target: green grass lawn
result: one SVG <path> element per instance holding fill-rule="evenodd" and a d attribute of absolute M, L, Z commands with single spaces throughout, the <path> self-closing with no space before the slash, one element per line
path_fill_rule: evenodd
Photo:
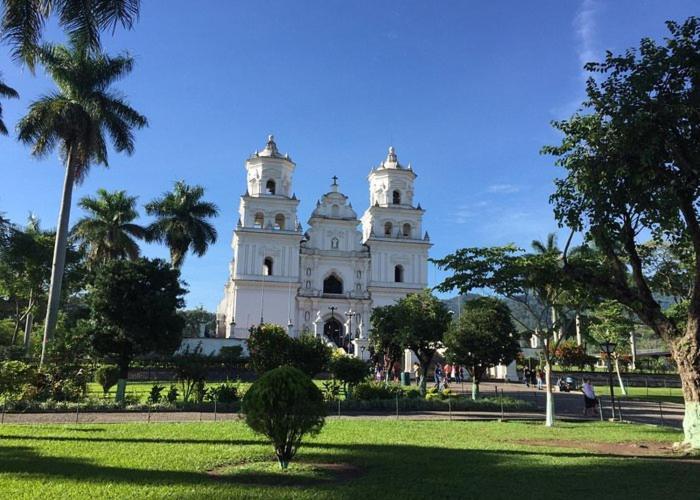
<path fill-rule="evenodd" d="M 345 498 L 362 499 L 385 498 L 668 498 L 695 498 L 700 488 L 700 464 L 667 459 L 639 459 L 600 455 L 567 444 L 568 448 L 525 445 L 517 441 L 550 439 L 613 443 L 636 442 L 670 442 L 682 439 L 675 430 L 651 426 L 607 423 L 558 424 L 554 429 L 527 423 L 361 420 L 330 420 L 320 435 L 308 440 L 286 474 L 269 462 L 272 457 L 270 445 L 249 431 L 243 422 L 92 425 L 5 425 L 0 428 L 0 490 L 3 498 L 252 498 Z M 306 472 L 316 463 L 346 463 L 359 469 L 359 475 L 341 483 Z M 222 476 L 212 477 L 206 471 L 222 466 Z"/>
<path fill-rule="evenodd" d="M 626 398 L 651 401 L 663 401 L 677 403 L 683 403 L 683 396 L 681 388 L 648 387 L 626 387 L 627 393 Z M 596 395 L 606 397 L 610 394 L 609 386 L 595 386 Z M 614 380 L 614 393 L 616 397 L 624 397 L 616 380 Z"/>

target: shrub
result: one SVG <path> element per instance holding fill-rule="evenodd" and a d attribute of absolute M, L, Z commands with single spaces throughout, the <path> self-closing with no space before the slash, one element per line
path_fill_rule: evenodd
<path fill-rule="evenodd" d="M 25 386 L 29 384 L 34 376 L 34 372 L 31 366 L 23 362 L 14 360 L 8 361 L 0 362 L 0 395 L 5 403 L 18 399 L 22 395 L 25 390 Z"/>
<path fill-rule="evenodd" d="M 294 367 L 285 366 L 271 370 L 266 373 L 250 387 L 243 400 L 243 410 L 248 425 L 256 432 L 267 436 L 272 443 L 281 468 L 285 469 L 300 447 L 302 438 L 306 434 L 317 434 L 324 425 L 326 411 L 322 393 L 308 376 Z"/>
<path fill-rule="evenodd" d="M 202 347 L 199 345 L 191 352 L 188 347 L 183 353 L 173 356 L 173 362 L 175 367 L 176 379 L 181 383 L 183 401 L 188 402 L 193 393 L 197 401 L 201 403 L 203 396 L 202 392 L 207 373 L 207 371 L 211 358 L 202 355 Z"/>
<path fill-rule="evenodd" d="M 229 404 L 238 401 L 239 397 L 237 384 L 223 383 L 218 386 L 210 388 L 207 395 L 207 399 L 211 401 L 216 401 L 223 404 Z"/>
<path fill-rule="evenodd" d="M 412 388 L 405 391 L 405 397 L 413 399 L 421 397 L 420 392 L 418 389 Z"/>
<path fill-rule="evenodd" d="M 158 384 L 154 384 L 151 389 L 149 395 L 147 402 L 153 404 L 158 404 L 162 398 L 162 391 L 166 388 L 163 386 Z"/>
<path fill-rule="evenodd" d="M 365 381 L 356 385 L 353 390 L 353 398 L 360 400 L 378 400 L 395 398 L 397 395 L 401 397 L 403 396 L 403 391 L 398 386 L 384 382 Z"/>
<path fill-rule="evenodd" d="M 179 393 L 177 387 L 173 384 L 172 383 L 167 394 L 166 395 L 166 399 L 169 403 L 174 404 L 177 400 Z"/>
<path fill-rule="evenodd" d="M 365 380 L 369 375 L 369 368 L 366 362 L 354 357 L 344 355 L 340 355 L 333 358 L 330 363 L 329 369 L 334 378 L 339 380 L 347 387 L 352 387 Z"/>
<path fill-rule="evenodd" d="M 243 359 L 242 356 L 243 348 L 240 346 L 223 346 L 220 350 L 218 356 L 219 361 L 226 366 L 232 366 L 238 363 Z"/>
<path fill-rule="evenodd" d="M 328 364 L 331 358 L 331 350 L 321 339 L 308 334 L 305 334 L 297 338 L 290 339 L 288 343 L 288 363 L 311 377 L 328 369 Z"/>
<path fill-rule="evenodd" d="M 262 324 L 250 328 L 250 335 L 248 341 L 248 346 L 251 368 L 259 375 L 273 369 L 289 363 L 289 355 L 291 340 L 284 329 L 281 326 L 273 324 Z"/>
<path fill-rule="evenodd" d="M 325 401 L 337 401 L 340 397 L 341 383 L 334 379 L 325 381 L 322 385 L 323 387 L 323 396 Z"/>
<path fill-rule="evenodd" d="M 105 398 L 110 389 L 117 384 L 120 374 L 119 368 L 115 365 L 100 365 L 95 373 L 95 381 L 102 387 Z"/>

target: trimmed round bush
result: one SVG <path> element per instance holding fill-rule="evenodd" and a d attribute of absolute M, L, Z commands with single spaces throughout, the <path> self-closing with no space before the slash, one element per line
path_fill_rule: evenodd
<path fill-rule="evenodd" d="M 283 366 L 268 371 L 249 388 L 241 402 L 247 425 L 256 432 L 266 436 L 272 444 L 281 468 L 285 469 L 300 447 L 303 436 L 317 434 L 324 425 L 326 410 L 322 393 L 309 377 L 295 367 Z"/>
<path fill-rule="evenodd" d="M 120 369 L 115 365 L 100 365 L 95 372 L 95 381 L 102 387 L 105 398 L 111 388 L 116 385 L 120 377 Z"/>

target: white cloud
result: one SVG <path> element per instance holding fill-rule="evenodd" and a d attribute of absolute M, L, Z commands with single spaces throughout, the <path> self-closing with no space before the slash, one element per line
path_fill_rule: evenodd
<path fill-rule="evenodd" d="M 516 185 L 510 184 L 495 184 L 488 187 L 487 191 L 490 193 L 507 194 L 515 193 L 520 191 L 520 187 Z"/>
<path fill-rule="evenodd" d="M 587 73 L 583 70 L 583 66 L 587 63 L 597 59 L 596 32 L 596 18 L 598 6 L 595 0 L 583 0 L 578 10 L 573 23 L 577 38 L 577 53 L 581 69 L 581 74 L 583 81 L 588 77 Z"/>

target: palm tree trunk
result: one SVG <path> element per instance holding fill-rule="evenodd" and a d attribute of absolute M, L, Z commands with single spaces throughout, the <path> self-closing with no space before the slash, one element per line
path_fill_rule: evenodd
<path fill-rule="evenodd" d="M 614 359 L 615 369 L 621 391 L 621 394 L 625 396 L 627 395 L 627 392 L 621 376 L 619 359 L 616 355 Z"/>
<path fill-rule="evenodd" d="M 551 374 L 552 370 L 551 363 L 548 354 L 545 363 L 545 372 L 546 394 L 545 426 L 550 427 L 554 426 L 555 417 L 554 400 Z"/>
<path fill-rule="evenodd" d="M 75 175 L 75 168 L 71 159 L 71 148 L 69 147 L 67 152 L 65 174 L 61 205 L 58 219 L 54 250 L 51 276 L 47 309 L 39 368 L 41 370 L 44 364 L 48 343 L 53 336 L 58 314 L 65 263 L 67 244 L 68 228 Z"/>

